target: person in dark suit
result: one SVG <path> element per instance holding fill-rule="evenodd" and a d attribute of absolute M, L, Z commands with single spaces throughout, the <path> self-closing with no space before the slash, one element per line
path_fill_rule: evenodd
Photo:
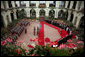
<path fill-rule="evenodd" d="M 37 27 L 37 36 L 39 33 L 39 27 Z"/>

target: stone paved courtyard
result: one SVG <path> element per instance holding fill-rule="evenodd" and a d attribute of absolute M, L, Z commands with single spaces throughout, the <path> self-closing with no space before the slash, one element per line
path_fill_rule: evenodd
<path fill-rule="evenodd" d="M 33 32 L 35 26 L 36 30 L 38 25 L 39 27 L 40 22 L 38 21 L 30 21 L 30 27 L 29 25 L 26 27 L 27 31 L 26 35 L 24 30 L 18 39 L 17 42 L 19 41 L 23 41 L 25 45 L 24 49 L 25 47 L 27 49 L 28 48 L 27 45 L 29 44 L 33 45 L 31 44 L 36 44 L 38 42 L 33 42 L 29 40 L 32 39 L 38 38 L 38 37 L 37 33 L 34 37 Z M 54 41 L 62 37 L 60 36 L 58 31 L 55 29 L 45 24 L 44 25 L 44 38 L 48 37 L 49 39 L 50 37 L 50 41 Z"/>

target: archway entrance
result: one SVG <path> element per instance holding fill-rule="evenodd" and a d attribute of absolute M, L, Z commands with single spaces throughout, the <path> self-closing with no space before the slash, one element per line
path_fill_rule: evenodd
<path fill-rule="evenodd" d="M 64 17 L 64 11 L 62 10 L 61 9 L 58 13 L 58 17 L 59 19 L 63 19 Z"/>
<path fill-rule="evenodd" d="M 30 18 L 36 18 L 36 11 L 33 9 L 31 9 L 30 12 Z"/>
<path fill-rule="evenodd" d="M 26 14 L 24 9 L 23 9 L 19 11 L 18 12 L 18 17 L 21 19 L 27 17 L 25 16 Z"/>
<path fill-rule="evenodd" d="M 4 27 L 3 18 L 1 14 L 1 22 L 0 20 L 1 24 L 1 28 Z"/>
<path fill-rule="evenodd" d="M 84 28 L 84 16 L 83 16 L 80 21 L 80 23 L 79 27 Z"/>
<path fill-rule="evenodd" d="M 66 11 L 65 14 L 65 18 L 67 21 L 68 17 L 68 11 Z"/>
<path fill-rule="evenodd" d="M 39 13 L 40 17 L 45 17 L 45 12 L 42 8 Z"/>
<path fill-rule="evenodd" d="M 73 19 L 73 14 L 71 12 L 70 21 L 71 23 Z"/>
<path fill-rule="evenodd" d="M 40 17 L 40 20 L 44 20 L 45 18 L 45 10 L 41 9 L 39 13 Z"/>
<path fill-rule="evenodd" d="M 54 10 L 50 10 L 49 13 L 49 19 L 54 19 L 55 15 L 55 11 Z"/>
<path fill-rule="evenodd" d="M 17 18 L 19 18 L 19 14 L 18 16 L 19 11 L 17 9 L 16 14 Z"/>
<path fill-rule="evenodd" d="M 12 21 L 14 21 L 14 17 L 12 12 L 11 14 L 10 12 Z"/>

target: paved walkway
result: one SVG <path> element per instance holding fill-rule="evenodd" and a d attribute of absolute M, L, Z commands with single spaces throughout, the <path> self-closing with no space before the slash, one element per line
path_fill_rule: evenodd
<path fill-rule="evenodd" d="M 39 22 L 35 21 L 32 21 L 34 22 L 30 21 L 30 27 L 29 25 L 26 27 L 27 31 L 26 35 L 24 30 L 20 36 L 17 41 L 23 41 L 24 42 L 26 47 L 23 47 L 27 49 L 28 49 L 27 45 L 30 44 L 36 44 L 36 42 L 34 42 L 30 41 L 31 37 L 33 39 L 38 38 L 37 34 L 35 37 L 33 34 L 34 27 L 36 27 L 36 30 L 38 25 L 39 27 L 40 22 L 38 21 Z M 62 37 L 60 36 L 59 35 L 59 34 L 57 30 L 45 24 L 44 25 L 44 38 L 48 37 L 48 39 L 49 37 L 51 41 L 54 41 Z"/>
<path fill-rule="evenodd" d="M 44 38 L 48 37 L 51 41 L 54 41 L 60 38 L 62 37 L 60 36 L 58 31 L 57 30 L 57 29 L 51 27 L 45 24 L 44 25 Z"/>

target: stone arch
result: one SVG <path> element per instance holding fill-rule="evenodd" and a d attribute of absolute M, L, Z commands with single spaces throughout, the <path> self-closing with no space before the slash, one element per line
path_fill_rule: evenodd
<path fill-rule="evenodd" d="M 70 22 L 72 22 L 74 16 L 72 12 L 71 11 Z"/>
<path fill-rule="evenodd" d="M 39 12 L 40 17 L 45 17 L 45 10 L 43 9 L 42 8 Z"/>
<path fill-rule="evenodd" d="M 84 28 L 84 16 L 82 16 L 79 23 L 79 27 Z"/>
<path fill-rule="evenodd" d="M 58 13 L 58 17 L 59 19 L 63 19 L 64 17 L 64 11 L 62 10 L 61 9 Z"/>
<path fill-rule="evenodd" d="M 36 11 L 33 9 L 31 9 L 30 12 L 30 17 L 32 18 L 36 18 Z"/>
<path fill-rule="evenodd" d="M 22 10 L 19 10 L 18 14 L 19 18 L 25 18 L 26 17 L 25 14 L 26 14 L 24 9 L 20 9 Z"/>
<path fill-rule="evenodd" d="M 52 8 L 49 12 L 49 18 L 52 18 L 52 20 L 55 16 L 55 12 Z"/>

